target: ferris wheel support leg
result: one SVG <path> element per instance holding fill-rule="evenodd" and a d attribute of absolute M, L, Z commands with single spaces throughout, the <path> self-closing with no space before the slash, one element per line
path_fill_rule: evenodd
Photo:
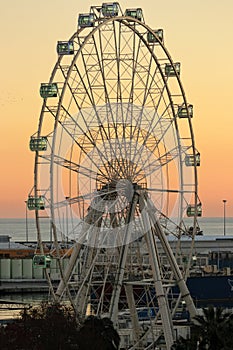
<path fill-rule="evenodd" d="M 160 241 L 164 251 L 167 256 L 168 259 L 172 270 L 176 279 L 176 281 L 180 290 L 182 299 L 185 301 L 188 310 L 192 319 L 194 317 L 198 314 L 197 313 L 194 303 L 191 296 L 181 272 L 178 265 L 172 250 L 169 244 L 166 236 L 160 224 L 155 215 L 156 210 L 151 202 L 147 198 L 147 202 L 148 206 L 147 207 L 148 213 L 152 222 L 157 235 Z"/>
<path fill-rule="evenodd" d="M 81 279 L 83 279 L 82 287 L 80 289 L 80 293 L 78 292 L 75 298 L 75 303 L 77 312 L 79 316 L 79 317 L 84 318 L 86 315 L 89 299 L 90 281 L 89 283 L 92 267 L 92 263 L 95 259 L 97 252 L 98 251 L 94 248 L 90 247 L 89 249 L 88 247 L 88 256 L 85 264 L 85 268 L 83 265 L 84 271 L 83 269 Z"/>
<path fill-rule="evenodd" d="M 86 236 L 86 232 L 88 232 L 88 230 L 92 222 L 92 214 L 93 210 L 90 210 L 89 214 L 85 217 L 84 222 L 83 228 L 81 234 L 79 238 L 79 242 L 74 245 L 72 253 L 66 268 L 64 272 L 56 292 L 57 293 L 55 293 L 57 301 L 58 299 L 59 301 L 63 294 L 65 289 L 67 288 L 67 284 L 72 274 L 73 270 L 75 266 L 82 247 L 82 244 L 85 240 Z"/>
<path fill-rule="evenodd" d="M 86 244 L 86 256 L 85 263 L 82 263 L 82 270 L 80 276 L 80 286 L 77 294 L 74 299 L 76 312 L 78 313 L 79 317 L 84 318 L 86 315 L 88 304 L 90 300 L 90 293 L 89 295 L 90 287 L 90 281 L 94 266 L 94 262 L 97 256 L 99 249 L 98 250 L 99 238 L 99 231 L 101 226 L 103 210 L 103 203 L 101 199 L 96 200 L 98 201 L 93 202 L 87 215 L 85 219 L 81 237 L 82 242 L 89 237 L 88 244 Z"/>
<path fill-rule="evenodd" d="M 113 290 L 109 310 L 110 318 L 115 326 L 117 324 L 118 308 L 119 301 L 123 280 L 124 275 L 127 256 L 129 244 L 127 242 L 128 237 L 127 236 L 128 234 L 129 224 L 132 220 L 138 201 L 138 196 L 135 192 L 134 194 L 128 215 L 126 222 L 126 228 L 122 245 L 119 258 L 119 263 L 116 275 L 116 279 Z"/>
<path fill-rule="evenodd" d="M 125 288 L 126 296 L 129 307 L 131 317 L 132 321 L 132 325 L 134 341 L 137 342 L 139 341 L 140 333 L 140 327 L 137 312 L 134 298 L 133 293 L 133 286 L 128 284 L 125 284 Z M 140 347 L 140 344 L 139 345 Z"/>
<path fill-rule="evenodd" d="M 73 250 L 67 266 L 65 272 L 64 270 L 64 275 L 59 284 L 57 290 L 55 294 L 57 299 L 59 300 L 61 297 L 66 287 L 66 285 L 69 280 L 75 265 L 80 251 L 82 245 L 78 243 L 76 243 L 73 248 Z"/>
<path fill-rule="evenodd" d="M 153 276 L 157 299 L 161 316 L 163 330 L 167 349 L 170 349 L 174 342 L 174 338 L 175 338 L 171 315 L 168 305 L 167 299 L 164 290 L 163 286 L 162 281 L 158 259 L 158 254 L 153 236 L 153 233 L 150 228 L 150 224 L 148 215 L 146 211 L 143 209 L 141 213 L 143 224 L 145 231 L 148 248 L 150 262 L 152 269 Z M 143 208 L 146 203 L 141 197 L 142 202 L 141 204 Z"/>

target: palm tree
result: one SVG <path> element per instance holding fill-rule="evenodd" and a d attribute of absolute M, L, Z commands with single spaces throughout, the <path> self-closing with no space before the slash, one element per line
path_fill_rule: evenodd
<path fill-rule="evenodd" d="M 203 308 L 203 315 L 198 315 L 194 318 L 195 320 L 194 329 L 193 329 L 197 336 L 199 341 L 199 350 L 205 349 L 218 350 L 224 349 L 224 343 L 226 340 L 223 334 L 225 333 L 224 328 L 225 330 L 226 325 L 229 321 L 230 314 L 225 312 L 223 308 L 219 307 L 215 308 L 212 305 L 207 308 Z"/>
<path fill-rule="evenodd" d="M 232 350 L 233 347 L 232 343 L 233 345 L 232 333 L 233 335 L 233 314 L 229 314 L 229 315 L 225 322 L 223 324 L 222 322 L 220 333 L 221 331 L 221 336 L 224 342 L 224 348 L 221 350 Z"/>
<path fill-rule="evenodd" d="M 101 318 L 94 316 L 89 316 L 84 322 L 78 333 L 78 340 L 77 344 L 79 350 L 87 350 L 85 349 L 92 350 L 118 350 L 120 342 L 120 338 L 116 330 L 114 329 L 112 321 L 108 318 Z"/>

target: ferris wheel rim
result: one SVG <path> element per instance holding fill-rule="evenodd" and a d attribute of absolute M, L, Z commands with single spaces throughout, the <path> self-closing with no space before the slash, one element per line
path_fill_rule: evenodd
<path fill-rule="evenodd" d="M 85 39 L 74 57 L 69 70 L 71 73 L 71 68 L 75 62 L 79 53 L 80 53 L 88 38 L 92 36 L 94 32 L 98 31 L 102 27 L 108 23 L 116 21 L 119 22 L 123 22 L 123 24 L 127 25 L 131 30 L 135 32 L 135 28 L 127 21 L 129 20 L 135 24 L 136 23 L 142 26 L 146 29 L 153 33 L 152 29 L 147 25 L 135 19 L 130 18 L 123 16 L 119 17 L 114 17 L 105 19 L 95 27 L 91 28 L 90 32 Z M 62 56 L 59 56 L 57 62 L 51 75 L 50 82 L 52 82 L 54 78 L 59 65 L 62 59 Z M 66 77 L 63 85 L 62 94 L 59 98 L 58 106 L 62 106 L 62 96 L 64 93 L 64 87 L 66 87 L 69 79 L 69 73 L 68 73 Z M 185 105 L 187 106 L 187 103 L 183 88 L 180 79 L 178 75 L 175 76 L 179 84 Z M 173 62 L 169 53 L 164 44 L 161 41 L 159 44 L 162 48 L 170 62 L 173 64 Z M 191 134 L 192 144 L 192 148 L 195 149 L 194 139 L 193 134 L 192 126 L 190 116 L 188 119 Z M 40 119 L 40 124 L 43 122 L 43 116 L 46 104 L 46 101 L 44 101 L 42 108 Z M 195 182 L 195 194 L 197 187 L 197 171 L 196 166 L 194 166 Z M 81 29 L 74 33 L 69 40 L 73 39 L 80 33 L 85 29 L 81 27 Z M 158 65 L 157 59 L 154 55 L 146 41 L 144 41 L 147 45 L 147 49 L 148 49 Z M 57 117 L 59 114 L 60 107 L 58 107 L 55 120 L 57 121 Z M 171 101 L 171 94 L 168 88 L 168 94 Z M 40 133 L 40 127 L 39 125 L 38 132 L 38 136 Z M 39 163 L 36 159 L 35 164 Z M 165 75 L 162 74 L 163 80 Z M 196 197 L 194 201 L 197 201 Z M 167 89 L 167 85 L 165 83 L 166 87 Z M 35 169 L 35 174 L 37 171 Z M 37 181 L 35 179 L 35 184 Z M 172 107 L 172 102 L 171 105 Z M 53 158 L 53 153 L 52 156 Z"/>
<path fill-rule="evenodd" d="M 78 52 L 75 54 L 69 69 L 69 72 L 65 78 L 64 85 L 63 83 L 62 93 L 59 98 L 58 106 L 55 119 L 54 127 L 53 142 L 56 142 L 57 135 L 56 134 L 58 120 L 60 111 L 62 106 L 63 97 L 66 89 L 68 85 L 70 76 L 72 72 L 72 68 L 76 62 L 77 58 L 85 44 L 94 34 L 96 32 L 106 25 L 106 23 L 115 22 L 126 21 L 128 27 L 130 27 L 135 34 L 135 31 L 132 27 L 127 21 L 127 17 L 123 16 L 119 18 L 116 17 L 107 19 L 94 28 L 90 32 L 79 49 L 79 53 Z M 56 154 L 52 151 L 51 158 L 51 166 L 50 170 L 51 176 L 50 184 L 51 188 L 50 189 L 51 195 L 50 199 L 51 203 L 51 215 L 53 224 L 56 220 L 54 220 L 55 216 L 53 212 L 56 202 L 53 198 L 53 171 L 54 161 Z M 35 168 L 35 188 L 36 194 L 39 190 L 37 187 L 37 173 L 39 164 L 39 155 L 40 154 L 36 153 Z M 50 79 L 50 84 L 54 81 L 56 74 L 58 68 L 63 57 L 59 57 L 57 62 L 55 66 Z M 46 101 L 44 101 L 41 112 L 40 121 L 38 131 L 38 135 L 42 134 L 41 133 L 41 126 L 43 122 L 44 115 L 46 106 Z M 182 97 L 186 108 L 188 107 L 187 101 L 184 92 L 180 79 L 178 75 L 176 75 L 176 80 L 178 81 L 180 88 Z M 188 120 L 191 137 L 191 145 L 194 153 L 195 147 L 194 138 L 191 120 L 189 115 Z M 58 256 L 60 255 L 59 250 L 60 249 L 58 239 L 56 236 L 56 228 L 54 228 L 55 235 L 54 240 Z M 197 191 L 197 173 L 196 164 L 194 164 L 195 183 L 193 192 L 196 193 Z M 169 60 L 173 65 L 173 62 L 164 45 L 160 43 L 165 53 L 169 59 Z M 141 25 L 152 32 L 151 28 L 145 24 L 140 22 L 141 21 L 134 20 L 137 24 Z M 166 82 L 166 87 L 168 95 L 170 102 L 172 102 L 172 95 Z M 177 116 L 173 108 L 173 104 L 171 103 L 171 107 L 173 110 L 174 122 L 176 123 Z M 78 33 L 83 31 L 83 28 L 79 31 L 75 32 L 71 39 L 76 37 Z M 61 276 L 64 283 L 67 283 L 65 276 Z M 172 190 L 166 189 L 172 192 L 179 191 L 176 189 Z M 37 211 L 36 216 L 39 222 L 39 216 Z M 180 156 L 180 165 L 182 168 L 182 162 Z M 158 60 L 154 58 L 156 64 L 158 64 Z M 52 145 L 52 150 L 56 148 Z M 181 192 L 185 191 L 182 188 L 180 191 Z M 155 53 L 150 52 L 151 56 Z M 148 50 L 149 52 L 149 45 L 147 45 Z M 165 78 L 163 74 L 161 74 L 163 78 Z M 196 196 L 194 201 L 197 201 Z M 146 43 L 145 39 L 143 43 Z M 61 255 L 59 259 L 62 259 Z M 139 37 L 139 33 L 136 33 L 137 34 Z M 42 248 L 42 241 L 41 246 Z"/>
<path fill-rule="evenodd" d="M 122 22 L 128 26 L 131 30 L 135 32 L 135 28 L 127 21 L 129 18 L 124 16 L 120 17 L 114 17 L 103 20 L 97 27 L 91 28 L 90 32 L 87 36 L 80 47 L 77 53 L 74 57 L 69 70 L 71 73 L 71 68 L 75 62 L 83 47 L 88 39 L 94 32 L 98 31 L 100 27 L 102 27 L 108 23 L 116 21 L 118 22 Z M 51 75 L 50 82 L 52 82 L 54 78 L 59 65 L 62 59 L 62 56 L 59 56 L 57 62 Z M 68 73 L 66 77 L 63 85 L 62 94 L 59 98 L 58 106 L 62 106 L 62 96 L 64 92 L 64 88 L 67 84 L 69 79 L 69 73 Z M 179 84 L 185 105 L 187 105 L 187 103 L 183 88 L 179 77 L 177 74 L 176 78 Z M 135 19 L 130 19 L 131 23 L 132 22 L 136 23 L 142 26 L 148 30 L 152 32 L 152 29 L 144 23 L 141 22 Z M 159 44 L 162 48 L 170 62 L 173 63 L 172 59 L 165 46 L 161 41 Z M 188 118 L 191 135 L 192 142 L 192 148 L 195 148 L 191 119 Z M 40 126 L 41 125 L 46 104 L 46 101 L 44 101 L 42 108 L 40 119 Z M 81 29 L 74 33 L 69 40 L 73 39 L 80 33 L 85 29 L 81 27 Z M 197 185 L 196 176 L 197 171 L 195 165 L 194 169 L 195 177 L 195 192 L 197 192 L 196 189 Z M 153 56 L 158 66 L 158 62 L 156 56 L 155 58 L 153 53 L 150 48 L 147 44 L 147 48 Z M 57 117 L 59 114 L 60 107 L 58 107 L 55 120 L 57 121 Z M 171 102 L 171 94 L 168 88 L 168 94 Z M 40 134 L 40 127 L 39 125 L 38 134 Z M 162 74 L 163 80 L 165 75 Z M 167 89 L 167 85 L 165 83 L 166 87 Z M 146 43 L 144 39 L 144 43 Z M 172 107 L 172 102 L 171 105 Z M 52 156 L 53 158 L 53 153 Z"/>

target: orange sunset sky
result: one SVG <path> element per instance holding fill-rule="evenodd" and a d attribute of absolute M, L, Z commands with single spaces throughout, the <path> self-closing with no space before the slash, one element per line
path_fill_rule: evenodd
<path fill-rule="evenodd" d="M 233 0 L 176 0 L 140 0 L 125 0 L 120 2 L 122 8 L 142 7 L 146 23 L 153 28 L 164 28 L 165 44 L 173 59 L 181 62 L 181 78 L 188 102 L 194 104 L 194 116 L 193 121 L 196 145 L 201 154 L 201 166 L 198 170 L 199 178 L 199 193 L 203 206 L 203 216 L 222 216 L 223 208 L 223 199 L 227 199 L 227 216 L 233 216 L 233 85 Z M 28 149 L 29 138 L 37 129 L 42 100 L 39 95 L 40 82 L 47 82 L 57 59 L 56 44 L 58 40 L 68 40 L 76 30 L 78 13 L 88 13 L 90 5 L 101 5 L 102 2 L 67 0 L 45 0 L 39 1 L 19 0 L 1 1 L 0 18 L 1 52 L 0 75 L 1 79 L 0 90 L 0 115 L 1 119 L 0 140 L 1 171 L 0 176 L 0 218 L 25 217 L 25 201 L 33 185 L 34 154 Z"/>

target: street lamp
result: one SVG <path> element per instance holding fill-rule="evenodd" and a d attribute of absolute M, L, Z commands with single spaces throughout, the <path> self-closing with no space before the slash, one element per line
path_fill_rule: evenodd
<path fill-rule="evenodd" d="M 65 198 L 67 202 L 66 205 L 66 234 L 67 248 L 68 246 L 69 238 L 68 240 L 69 226 L 68 211 L 68 205 L 70 205 L 70 198 L 71 197 L 67 196 Z"/>
<path fill-rule="evenodd" d="M 224 207 L 223 210 L 224 208 L 223 215 L 223 232 L 225 237 L 226 233 L 226 204 L 227 200 L 224 199 L 223 202 Z"/>
<path fill-rule="evenodd" d="M 27 201 L 25 201 L 25 213 L 26 227 L 26 242 L 28 242 L 28 215 L 27 208 L 28 210 L 27 205 Z"/>

